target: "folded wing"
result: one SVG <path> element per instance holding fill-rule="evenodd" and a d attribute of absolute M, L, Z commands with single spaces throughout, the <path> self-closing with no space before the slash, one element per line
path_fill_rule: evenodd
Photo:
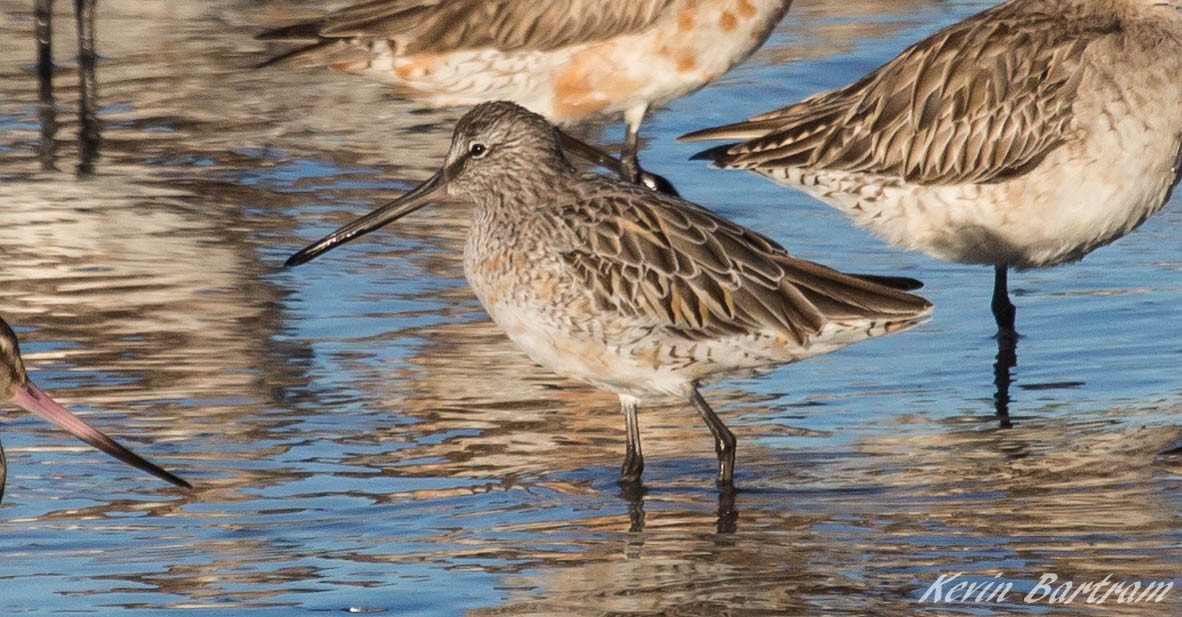
<path fill-rule="evenodd" d="M 1090 43 L 1113 32 L 1114 24 L 1099 20 L 1084 23 L 1079 30 L 1066 29 L 1063 20 L 1011 2 L 944 29 L 910 48 L 889 63 L 854 84 L 733 125 L 693 132 L 682 139 L 747 139 L 751 141 L 712 148 L 698 155 L 727 168 L 795 167 L 864 173 L 901 178 L 909 182 L 927 184 L 1001 181 L 1032 166 L 1069 138 L 1077 87 L 1082 77 L 1081 59 Z"/>
<path fill-rule="evenodd" d="M 625 193 L 616 185 L 610 190 L 589 194 L 576 206 L 556 207 L 544 212 L 546 223 L 562 228 L 553 236 L 566 239 L 555 246 L 570 273 L 591 290 L 598 307 L 650 322 L 692 340 L 748 334 L 777 334 L 803 345 L 828 322 L 910 320 L 930 310 L 927 300 L 855 275 L 847 275 L 821 265 L 793 257 L 773 241 L 692 204 L 639 189 Z"/>
<path fill-rule="evenodd" d="M 373 40 L 394 41 L 398 54 L 441 53 L 467 49 L 491 48 L 506 51 L 525 49 L 544 51 L 642 30 L 651 25 L 674 4 L 675 0 L 571 0 L 552 2 L 525 2 L 510 0 L 372 0 L 327 15 L 320 19 L 275 29 L 260 34 L 258 38 L 270 40 L 311 39 L 318 42 L 267 62 L 298 58 L 336 42 L 344 42 L 361 47 Z"/>

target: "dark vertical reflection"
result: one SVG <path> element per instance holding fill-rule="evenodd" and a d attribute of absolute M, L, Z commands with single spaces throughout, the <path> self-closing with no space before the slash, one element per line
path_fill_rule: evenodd
<path fill-rule="evenodd" d="M 994 366 L 995 378 L 994 383 L 996 387 L 994 397 L 996 415 L 998 419 L 1000 428 L 1011 428 L 1012 424 L 1009 413 L 1010 395 L 1010 387 L 1012 379 L 1012 372 L 1016 365 L 1017 360 L 1016 351 L 1016 342 L 1013 337 L 998 334 L 998 350 Z"/>
<path fill-rule="evenodd" d="M 97 56 L 95 48 L 95 8 L 97 0 L 75 0 L 75 10 L 77 25 L 79 50 L 78 54 L 79 72 L 79 161 L 77 169 L 79 174 L 91 174 L 94 169 L 94 161 L 98 155 L 100 140 L 100 129 L 96 111 L 97 103 L 97 82 L 95 71 Z"/>
<path fill-rule="evenodd" d="M 37 67 L 39 102 L 40 141 L 38 155 L 42 170 L 55 170 L 56 146 L 55 138 L 57 127 L 53 93 L 53 65 L 51 41 L 52 36 L 52 0 L 35 0 L 35 32 L 37 51 Z"/>
<path fill-rule="evenodd" d="M 6 469 L 7 471 L 6 458 L 2 443 L 0 443 L 0 502 L 3 501 L 4 492 L 6 484 Z"/>
<path fill-rule="evenodd" d="M 739 513 L 735 506 L 736 491 L 733 484 L 719 484 L 718 506 L 716 513 L 716 530 L 718 534 L 727 535 L 736 533 Z M 639 533 L 645 531 L 645 504 L 644 500 L 648 490 L 640 483 L 623 485 L 620 496 L 628 502 L 629 528 L 629 533 Z M 644 542 L 637 543 L 642 546 Z"/>
<path fill-rule="evenodd" d="M 737 529 L 737 525 L 739 513 L 735 508 L 735 489 L 732 483 L 719 484 L 719 494 L 717 516 L 717 534 L 733 534 Z"/>
<path fill-rule="evenodd" d="M 639 482 L 622 485 L 622 490 L 621 497 L 628 501 L 629 527 L 628 532 L 640 532 L 644 530 L 645 524 L 644 497 L 647 491 Z"/>

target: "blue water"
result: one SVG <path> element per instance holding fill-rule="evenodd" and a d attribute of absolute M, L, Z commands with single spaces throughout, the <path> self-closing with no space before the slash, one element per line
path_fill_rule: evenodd
<path fill-rule="evenodd" d="M 460 262 L 467 212 L 461 205 L 426 210 L 294 271 L 279 267 L 291 252 L 426 178 L 441 159 L 458 111 L 423 112 L 363 80 L 322 70 L 250 71 L 265 51 L 250 38 L 262 27 L 323 9 L 310 2 L 99 3 L 100 91 L 105 136 L 95 179 L 73 176 L 75 80 L 69 15 L 58 15 L 59 172 L 39 172 L 29 2 L 0 0 L 0 232 L 6 264 L 0 271 L 0 313 L 18 327 L 31 377 L 70 408 L 198 486 L 189 495 L 108 459 L 25 413 L 0 411 L 9 469 L 0 522 L 0 615 L 278 615 L 339 613 L 410 615 L 840 615 L 1178 614 L 1179 591 L 1154 605 L 1054 606 L 1020 601 L 1046 571 L 1066 580 L 1175 580 L 1180 564 L 1178 457 L 1158 454 L 1179 444 L 1182 276 L 1182 204 L 1173 203 L 1133 234 L 1071 266 L 1010 276 L 1022 336 L 1011 394 L 1012 429 L 1001 429 L 995 415 L 990 270 L 941 262 L 889 247 L 821 204 L 750 174 L 709 170 L 687 158 L 703 146 L 674 142 L 678 134 L 763 112 L 862 76 L 918 38 L 990 4 L 964 1 L 800 2 L 761 52 L 713 85 L 653 113 L 643 131 L 645 165 L 671 179 L 683 195 L 780 241 L 795 254 L 842 269 L 919 277 L 938 311 L 928 324 L 750 379 L 712 385 L 704 393 L 740 439 L 734 505 L 719 502 L 710 437 L 689 407 L 673 400 L 642 409 L 646 495 L 624 496 L 614 482 L 623 453 L 623 425 L 613 396 L 554 377 L 528 360 L 491 325 L 463 281 Z M 939 575 L 958 572 L 979 581 L 999 575 L 1017 590 L 1006 603 L 945 606 L 918 603 Z M 618 123 L 588 132 L 608 144 L 623 136 Z"/>

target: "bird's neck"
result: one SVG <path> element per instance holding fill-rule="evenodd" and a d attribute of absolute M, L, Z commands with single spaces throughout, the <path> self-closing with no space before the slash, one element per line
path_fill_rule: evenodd
<path fill-rule="evenodd" d="M 509 173 L 503 174 L 490 183 L 488 189 L 474 193 L 471 197 L 475 207 L 475 217 L 501 223 L 520 220 L 532 216 L 535 211 L 553 205 L 557 199 L 569 191 L 570 180 L 578 173 L 568 163 L 565 167 L 555 166 L 538 167 L 530 170 L 520 170 L 520 173 Z"/>

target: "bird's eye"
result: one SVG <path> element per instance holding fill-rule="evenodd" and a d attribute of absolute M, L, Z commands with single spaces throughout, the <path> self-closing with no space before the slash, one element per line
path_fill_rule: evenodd
<path fill-rule="evenodd" d="M 481 158 L 488 153 L 488 148 L 484 144 L 478 143 L 474 143 L 469 146 L 469 153 L 472 158 Z"/>

